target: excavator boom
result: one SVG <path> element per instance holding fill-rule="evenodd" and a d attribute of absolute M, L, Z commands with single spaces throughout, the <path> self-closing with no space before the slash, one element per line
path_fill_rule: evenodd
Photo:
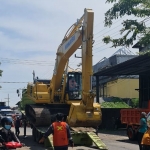
<path fill-rule="evenodd" d="M 52 117 L 55 113 L 60 112 L 65 113 L 66 120 L 71 127 L 95 127 L 100 125 L 102 116 L 100 106 L 98 103 L 94 103 L 94 99 L 95 95 L 91 88 L 91 76 L 93 75 L 92 66 L 92 53 L 93 35 L 93 31 L 94 13 L 92 9 L 85 9 L 82 17 L 75 23 L 69 28 L 57 50 L 54 70 L 52 79 L 50 80 L 50 84 L 46 84 L 42 82 L 37 81 L 33 83 L 29 83 L 27 88 L 28 94 L 29 99 L 33 102 L 28 104 L 25 109 L 26 113 L 31 120 L 35 124 L 40 126 L 42 122 L 45 126 L 51 122 L 43 121 L 48 119 L 52 121 Z M 74 71 L 68 72 L 68 65 L 69 59 L 72 55 L 80 46 L 82 53 L 82 67 L 81 71 Z M 75 84 L 75 79 L 77 82 L 74 89 L 69 87 Z"/>

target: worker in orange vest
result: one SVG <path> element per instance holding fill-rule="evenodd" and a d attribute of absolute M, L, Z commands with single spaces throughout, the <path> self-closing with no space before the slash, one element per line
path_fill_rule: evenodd
<path fill-rule="evenodd" d="M 50 126 L 46 132 L 45 132 L 43 136 L 39 142 L 39 143 L 43 143 L 45 139 L 46 138 L 51 134 L 53 134 L 53 145 L 55 150 L 68 150 L 68 147 L 69 143 L 72 147 L 74 146 L 73 139 L 72 139 L 70 131 L 69 126 L 66 122 L 63 122 L 64 116 L 62 113 L 58 113 L 56 116 L 56 121 L 50 125 Z"/>

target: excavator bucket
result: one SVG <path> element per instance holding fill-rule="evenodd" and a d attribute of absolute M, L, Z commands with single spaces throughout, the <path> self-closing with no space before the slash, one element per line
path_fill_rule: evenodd
<path fill-rule="evenodd" d="M 102 117 L 101 108 L 100 110 L 100 105 L 98 103 L 94 103 L 93 106 L 93 112 L 90 112 L 86 111 L 85 106 L 80 104 L 81 103 L 72 103 L 70 109 L 69 116 L 67 117 L 67 121 L 70 126 L 73 127 L 96 127 L 100 125 L 101 123 Z"/>

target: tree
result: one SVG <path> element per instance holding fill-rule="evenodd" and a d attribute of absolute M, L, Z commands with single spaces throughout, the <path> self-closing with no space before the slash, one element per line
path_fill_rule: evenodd
<path fill-rule="evenodd" d="M 0 76 L 2 76 L 2 72 L 4 71 L 0 70 Z M 1 89 L 1 85 L 0 87 Z M 1 64 L 1 63 L 0 62 L 0 64 Z"/>
<path fill-rule="evenodd" d="M 120 30 L 121 38 L 115 39 L 109 36 L 105 36 L 103 39 L 104 43 L 109 44 L 107 43 L 112 43 L 112 47 L 122 46 L 126 46 L 128 47 L 133 44 L 134 40 L 138 40 L 140 44 L 148 45 L 146 44 L 150 43 L 150 26 L 146 25 L 145 23 L 150 20 L 150 0 L 106 0 L 106 3 L 114 3 L 113 7 L 106 12 L 105 15 L 105 24 L 106 28 L 108 25 L 109 27 L 112 25 L 112 21 L 115 19 L 117 19 L 126 15 L 130 16 L 133 15 L 138 18 L 143 18 L 143 20 L 142 21 L 132 20 L 126 20 L 122 22 L 123 28 Z"/>

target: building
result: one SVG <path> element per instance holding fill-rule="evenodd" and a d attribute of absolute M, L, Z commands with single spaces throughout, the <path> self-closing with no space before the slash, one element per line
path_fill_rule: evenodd
<path fill-rule="evenodd" d="M 148 106 L 150 99 L 150 70 L 149 72 L 150 64 L 150 44 L 144 45 L 139 43 L 139 42 L 137 43 L 132 47 L 134 48 L 138 48 L 139 50 L 140 57 L 142 58 L 142 62 L 141 62 L 138 60 L 136 61 L 140 63 L 139 65 L 138 65 L 140 69 L 139 80 L 139 107 L 142 108 L 148 108 Z"/>
<path fill-rule="evenodd" d="M 112 75 L 108 76 L 99 76 L 99 96 L 102 97 L 111 97 L 130 98 L 139 98 L 139 94 L 137 89 L 139 89 L 139 76 L 137 75 L 119 75 L 115 76 Z M 129 50 L 125 48 L 121 48 L 112 55 L 111 57 L 107 58 L 106 57 L 101 60 L 96 64 L 93 67 L 94 74 L 95 73 L 104 70 L 111 67 L 129 60 L 134 58 L 138 56 L 139 55 L 136 55 Z M 92 78 L 92 84 L 93 88 L 96 88 L 96 78 L 94 75 Z"/>

